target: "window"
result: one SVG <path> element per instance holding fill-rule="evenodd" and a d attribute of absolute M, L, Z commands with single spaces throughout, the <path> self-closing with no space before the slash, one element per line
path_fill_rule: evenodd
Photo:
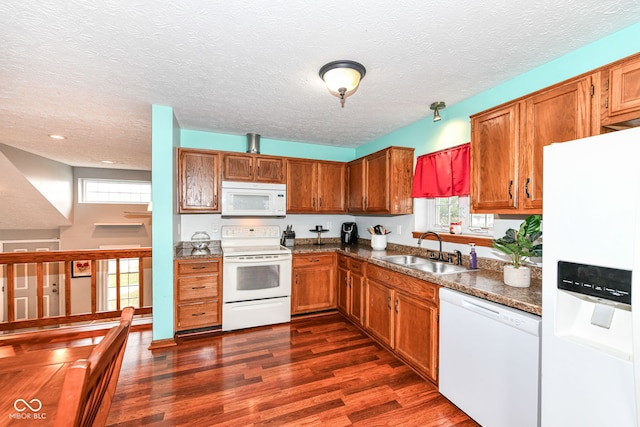
<path fill-rule="evenodd" d="M 145 181 L 101 179 L 80 178 L 78 187 L 79 191 L 78 197 L 79 203 L 107 203 L 130 204 L 142 204 L 151 202 L 151 182 Z"/>
<path fill-rule="evenodd" d="M 470 214 L 469 209 L 469 196 L 459 197 L 454 195 L 453 197 L 441 198 L 427 199 L 427 215 L 430 219 L 427 224 L 427 229 L 449 231 L 449 226 L 451 222 L 462 221 L 464 234 L 486 234 L 493 230 L 493 214 Z"/>
<path fill-rule="evenodd" d="M 118 270 L 117 265 L 119 260 L 120 294 L 120 308 L 131 306 L 139 309 L 139 267 L 138 258 L 126 258 L 128 259 L 108 260 L 107 275 L 106 304 L 106 310 L 111 311 L 118 310 L 117 301 L 117 294 L 116 290 Z"/>

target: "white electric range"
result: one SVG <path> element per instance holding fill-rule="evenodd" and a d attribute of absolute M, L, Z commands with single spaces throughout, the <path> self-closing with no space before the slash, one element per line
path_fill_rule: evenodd
<path fill-rule="evenodd" d="M 292 256 L 290 249 L 280 245 L 280 230 L 278 226 L 222 226 L 221 246 L 223 253 L 223 295 L 222 330 L 226 331 L 279 323 L 289 322 L 291 315 L 291 290 Z"/>

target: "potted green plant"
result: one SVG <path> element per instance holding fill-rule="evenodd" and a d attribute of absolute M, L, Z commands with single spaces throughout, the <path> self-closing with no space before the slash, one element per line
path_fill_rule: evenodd
<path fill-rule="evenodd" d="M 524 258 L 531 257 L 542 257 L 542 244 L 540 240 L 542 235 L 541 226 L 541 215 L 529 215 L 520 226 L 518 230 L 508 229 L 503 237 L 493 241 L 493 247 L 511 257 L 511 264 L 504 267 L 504 282 L 508 285 L 518 287 L 528 287 L 530 284 L 530 269 L 523 265 Z"/>

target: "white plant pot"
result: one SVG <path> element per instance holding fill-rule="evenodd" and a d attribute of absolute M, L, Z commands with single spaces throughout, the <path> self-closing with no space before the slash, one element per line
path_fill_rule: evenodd
<path fill-rule="evenodd" d="M 504 283 L 508 286 L 525 288 L 530 286 L 531 272 L 530 268 L 526 267 L 520 266 L 520 268 L 515 268 L 511 265 L 505 265 L 503 270 L 504 274 Z"/>

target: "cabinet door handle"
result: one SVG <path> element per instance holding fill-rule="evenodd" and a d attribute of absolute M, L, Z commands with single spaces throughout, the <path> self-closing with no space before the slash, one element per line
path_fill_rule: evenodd
<path fill-rule="evenodd" d="M 322 207 L 322 199 L 320 196 L 319 201 L 319 207 Z"/>
<path fill-rule="evenodd" d="M 529 186 L 531 179 L 529 178 L 527 178 L 525 185 L 525 191 L 526 197 L 530 199 L 531 197 L 530 193 L 529 192 Z"/>
<path fill-rule="evenodd" d="M 196 286 L 198 287 L 193 287 L 190 289 L 195 290 L 200 289 L 204 289 L 207 287 L 205 286 Z"/>
<path fill-rule="evenodd" d="M 192 317 L 197 317 L 201 316 L 206 315 L 206 312 L 202 312 L 200 313 L 196 313 L 192 314 Z"/>
<path fill-rule="evenodd" d="M 364 208 L 366 209 L 368 206 L 368 197 L 365 196 L 364 199 Z"/>
<path fill-rule="evenodd" d="M 397 315 L 399 312 L 398 307 L 399 301 L 397 298 L 395 301 L 395 311 Z"/>
<path fill-rule="evenodd" d="M 512 189 L 513 185 L 513 180 L 510 180 L 509 186 L 508 189 L 509 198 L 512 199 L 513 199 Z"/>
<path fill-rule="evenodd" d="M 316 209 L 315 208 L 315 198 L 312 198 L 312 208 Z"/>
<path fill-rule="evenodd" d="M 199 270 L 204 269 L 207 267 L 205 266 L 192 266 L 191 269 L 194 270 Z"/>
<path fill-rule="evenodd" d="M 217 207 L 217 194 L 214 194 L 213 205 L 215 207 Z"/>
<path fill-rule="evenodd" d="M 354 278 L 350 277 L 348 283 L 349 283 L 349 287 L 352 288 L 352 282 L 353 280 L 352 279 Z"/>
<path fill-rule="evenodd" d="M 391 304 L 391 296 L 388 296 L 388 301 L 387 299 L 388 307 L 391 310 L 392 309 Z"/>
<path fill-rule="evenodd" d="M 299 276 L 297 272 L 295 275 L 295 284 L 297 285 L 299 282 Z"/>
<path fill-rule="evenodd" d="M 317 259 L 312 259 L 314 258 L 310 259 L 310 262 L 318 262 L 321 260 Z"/>

